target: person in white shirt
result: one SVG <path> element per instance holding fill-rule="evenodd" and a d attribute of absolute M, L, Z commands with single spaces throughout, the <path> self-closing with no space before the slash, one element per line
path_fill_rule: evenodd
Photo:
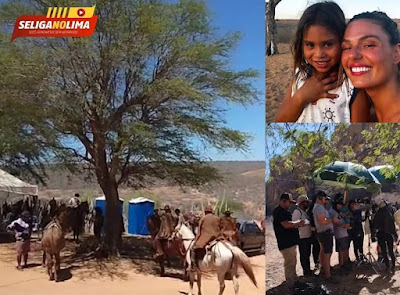
<path fill-rule="evenodd" d="M 71 198 L 68 203 L 68 207 L 77 208 L 79 206 L 80 202 L 80 196 L 77 192 L 74 196 L 74 197 Z"/>
<path fill-rule="evenodd" d="M 299 234 L 300 238 L 299 245 L 300 260 L 303 271 L 304 276 L 312 276 L 313 274 L 310 267 L 311 245 L 312 241 L 311 240 L 312 233 L 308 215 L 307 210 L 309 206 L 310 202 L 306 195 L 300 195 L 297 201 L 297 207 L 294 211 L 292 215 L 292 221 L 304 220 L 306 224 L 302 227 L 299 227 Z"/>

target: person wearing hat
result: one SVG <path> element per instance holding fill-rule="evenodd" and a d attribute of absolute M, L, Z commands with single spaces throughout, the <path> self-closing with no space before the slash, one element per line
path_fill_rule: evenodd
<path fill-rule="evenodd" d="M 171 236 L 177 223 L 176 218 L 173 216 L 170 208 L 169 205 L 165 205 L 164 208 L 164 212 L 160 217 L 161 222 L 159 231 L 155 238 L 156 252 L 154 256 L 155 259 L 157 259 L 163 255 L 164 253 L 162 246 L 162 241 L 168 240 Z"/>
<path fill-rule="evenodd" d="M 288 193 L 283 193 L 280 197 L 279 205 L 273 210 L 273 225 L 278 247 L 284 259 L 285 280 L 289 283 L 293 283 L 297 279 L 296 268 L 297 259 L 296 256 L 296 247 L 299 241 L 299 235 L 298 228 L 305 225 L 305 220 L 292 221 L 292 215 L 289 210 L 292 204 L 296 203 L 293 199 L 292 195 Z"/>
<path fill-rule="evenodd" d="M 389 209 L 386 202 L 383 199 L 379 204 L 379 208 L 373 220 L 372 224 L 372 228 L 377 231 L 376 238 L 377 236 L 379 246 L 380 246 L 384 262 L 385 263 L 387 272 L 391 271 L 394 273 L 395 269 L 395 265 L 396 259 L 394 254 L 393 247 L 394 242 L 398 240 L 398 236 L 396 231 L 394 218 Z M 391 269 L 389 266 L 389 260 L 387 254 L 388 251 L 391 258 Z"/>
<path fill-rule="evenodd" d="M 330 199 L 324 191 L 318 191 L 315 197 L 315 202 L 313 210 L 314 221 L 316 229 L 317 235 L 318 240 L 320 244 L 320 255 L 321 273 L 323 272 L 325 276 L 328 280 L 332 280 L 330 270 L 330 261 L 333 249 L 333 222 L 326 208 L 325 209 L 326 204 Z"/>
<path fill-rule="evenodd" d="M 191 254 L 191 261 L 190 270 L 194 271 L 196 263 L 196 252 L 203 252 L 207 245 L 212 241 L 220 237 L 221 236 L 220 223 L 220 217 L 213 215 L 213 207 L 209 204 L 205 209 L 205 215 L 200 219 L 198 228 L 198 232 L 193 243 L 190 254 Z"/>
<path fill-rule="evenodd" d="M 300 195 L 297 201 L 297 207 L 294 211 L 292 217 L 293 221 L 305 220 L 305 225 L 299 228 L 299 246 L 300 260 L 303 271 L 304 276 L 309 276 L 314 275 L 310 267 L 311 245 L 312 244 L 311 237 L 312 235 L 309 214 L 308 216 L 307 210 L 309 206 L 310 202 L 306 195 Z"/>
<path fill-rule="evenodd" d="M 334 232 L 336 247 L 336 252 L 338 252 L 339 261 L 339 265 L 341 270 L 348 271 L 350 266 L 348 265 L 349 259 L 349 254 L 350 238 L 348 233 L 348 229 L 350 229 L 350 225 L 345 219 L 342 214 L 342 209 L 344 205 L 345 207 L 343 196 L 338 194 L 332 203 L 332 206 L 329 212 L 333 222 L 334 228 Z"/>
<path fill-rule="evenodd" d="M 27 267 L 28 255 L 30 251 L 30 247 L 31 227 L 30 228 L 31 216 L 28 211 L 24 211 L 19 218 L 7 226 L 7 230 L 13 230 L 15 234 L 16 241 L 17 261 L 17 269 L 22 270 L 21 261 L 23 255 L 24 258 L 24 267 Z"/>
<path fill-rule="evenodd" d="M 220 223 L 222 236 L 228 241 L 232 243 L 233 245 L 237 246 L 239 243 L 239 237 L 237 228 L 236 224 L 236 220 L 232 217 L 231 216 L 231 212 L 229 209 L 224 212 L 224 216 L 221 219 Z"/>

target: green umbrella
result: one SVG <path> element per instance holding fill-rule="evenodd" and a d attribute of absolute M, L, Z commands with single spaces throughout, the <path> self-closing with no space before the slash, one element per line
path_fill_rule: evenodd
<path fill-rule="evenodd" d="M 317 169 L 313 173 L 313 178 L 317 185 L 322 185 L 320 184 L 343 188 L 348 190 L 359 189 L 365 189 L 373 193 L 378 191 L 381 187 L 380 183 L 374 175 L 369 172 L 367 168 L 362 165 L 349 162 L 336 161 L 329 164 L 322 168 Z"/>
<path fill-rule="evenodd" d="M 380 183 L 395 183 L 395 182 L 400 180 L 400 173 L 395 174 L 393 166 L 389 165 L 381 165 L 379 166 L 375 166 L 368 169 L 368 171 L 376 177 Z"/>

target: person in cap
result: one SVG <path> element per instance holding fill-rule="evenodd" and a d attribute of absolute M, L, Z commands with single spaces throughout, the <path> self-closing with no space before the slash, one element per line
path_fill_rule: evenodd
<path fill-rule="evenodd" d="M 298 228 L 305 225 L 305 220 L 292 221 L 292 215 L 289 210 L 292 204 L 296 203 L 293 199 L 292 195 L 288 193 L 283 193 L 280 197 L 279 205 L 273 210 L 273 226 L 279 249 L 284 259 L 285 280 L 289 283 L 293 283 L 297 279 L 296 268 L 297 259 L 296 256 L 296 248 L 299 241 L 299 235 Z"/>
<path fill-rule="evenodd" d="M 7 226 L 7 230 L 13 230 L 15 234 L 16 241 L 17 261 L 17 269 L 21 270 L 23 268 L 21 265 L 22 255 L 24 259 L 24 267 L 27 267 L 28 255 L 30 251 L 30 245 L 31 229 L 29 225 L 31 221 L 31 216 L 28 211 L 24 211 L 18 219 L 12 222 Z"/>
<path fill-rule="evenodd" d="M 229 209 L 225 211 L 220 223 L 222 236 L 228 241 L 232 243 L 233 245 L 237 246 L 239 243 L 239 237 L 237 228 L 236 224 L 236 220 L 232 217 L 231 216 L 231 212 Z"/>
<path fill-rule="evenodd" d="M 190 264 L 191 271 L 194 271 L 196 263 L 196 252 L 203 252 L 208 244 L 212 241 L 216 239 L 221 237 L 220 222 L 220 217 L 213 215 L 213 209 L 212 205 L 208 205 L 205 209 L 205 215 L 200 219 L 198 228 L 198 232 L 193 243 L 193 247 L 191 249 L 191 266 Z"/>
<path fill-rule="evenodd" d="M 343 198 L 339 195 L 332 203 L 332 208 L 328 211 L 332 219 L 334 227 L 334 232 L 336 247 L 336 252 L 338 252 L 339 264 L 341 270 L 348 271 L 350 267 L 348 263 L 349 261 L 349 254 L 350 238 L 348 233 L 348 229 L 350 229 L 350 224 L 346 222 L 345 218 L 343 218 L 342 213 L 342 207 L 345 206 Z"/>
<path fill-rule="evenodd" d="M 332 280 L 330 270 L 330 261 L 333 249 L 333 222 L 326 208 L 325 209 L 326 204 L 330 199 L 324 191 L 318 191 L 315 197 L 315 202 L 313 210 L 314 221 L 316 229 L 317 235 L 318 240 L 320 244 L 320 255 L 321 273 L 323 272 L 325 276 L 328 280 Z"/>
<path fill-rule="evenodd" d="M 310 220 L 307 210 L 309 206 L 310 202 L 306 195 L 300 195 L 297 201 L 297 207 L 294 211 L 292 216 L 292 220 L 295 221 L 304 220 L 305 224 L 303 227 L 299 227 L 299 246 L 300 260 L 303 271 L 304 276 L 309 276 L 313 275 L 310 266 L 311 246 L 312 242 L 311 237 L 312 236 Z"/>
<path fill-rule="evenodd" d="M 176 219 L 172 214 L 172 212 L 169 205 L 165 205 L 164 208 L 164 212 L 160 217 L 161 222 L 160 225 L 160 229 L 155 239 L 156 251 L 154 258 L 157 259 L 163 255 L 164 253 L 162 246 L 162 241 L 168 240 L 171 237 L 175 227 L 177 223 Z"/>
<path fill-rule="evenodd" d="M 394 242 L 398 240 L 398 236 L 396 231 L 394 218 L 389 210 L 386 202 L 383 199 L 379 204 L 379 208 L 373 220 L 372 228 L 377 231 L 376 238 L 377 236 L 379 246 L 380 246 L 384 262 L 385 263 L 387 272 L 391 271 L 394 273 L 395 269 L 395 265 L 396 259 L 394 254 L 393 247 Z M 389 260 L 387 254 L 388 251 L 391 258 L 391 267 L 389 267 Z"/>

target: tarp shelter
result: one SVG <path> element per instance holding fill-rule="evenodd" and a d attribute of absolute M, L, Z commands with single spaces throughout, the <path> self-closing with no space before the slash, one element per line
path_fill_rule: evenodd
<path fill-rule="evenodd" d="M 95 199 L 95 207 L 97 207 L 101 208 L 103 216 L 105 217 L 106 211 L 106 202 L 104 194 L 102 197 L 99 197 Z M 120 210 L 121 216 L 123 213 L 123 204 L 124 200 L 120 198 L 119 200 L 120 202 Z"/>
<path fill-rule="evenodd" d="M 0 196 L 5 198 L 9 195 L 38 195 L 38 186 L 29 184 L 6 172 L 0 169 Z"/>
<path fill-rule="evenodd" d="M 141 197 L 133 199 L 129 200 L 128 217 L 128 233 L 132 234 L 143 235 L 149 235 L 149 231 L 147 227 L 147 218 L 154 215 L 154 201 L 144 198 Z"/>

